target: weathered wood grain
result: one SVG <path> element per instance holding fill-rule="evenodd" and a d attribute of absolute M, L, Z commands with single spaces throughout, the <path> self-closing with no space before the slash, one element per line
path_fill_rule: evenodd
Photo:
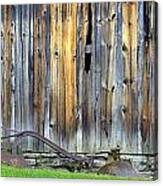
<path fill-rule="evenodd" d="M 11 6 L 3 6 L 2 10 L 3 18 L 3 24 L 4 24 L 2 33 L 3 35 L 4 42 L 3 44 L 4 50 L 2 58 L 3 58 L 3 72 L 2 76 L 3 80 L 2 84 L 3 96 L 2 102 L 3 106 L 2 108 L 3 122 L 5 126 L 10 126 L 11 122 L 11 84 L 11 80 L 12 60 L 11 62 L 12 58 L 12 28 L 11 23 L 12 11 Z"/>
<path fill-rule="evenodd" d="M 5 127 L 15 129 L 20 131 L 27 130 L 32 130 L 50 139 L 62 147 L 70 151 L 95 153 L 96 151 L 107 150 L 118 145 L 123 152 L 142 153 L 152 153 L 157 152 L 157 40 L 157 4 L 153 2 L 107 2 L 103 3 L 67 3 L 32 5 L 1 5 L 1 52 L 2 86 L 1 94 L 2 96 L 2 123 Z M 20 146 L 22 150 L 47 150 L 44 145 L 36 140 L 28 138 Z"/>
<path fill-rule="evenodd" d="M 113 62 L 112 66 L 113 72 L 112 79 L 112 121 L 111 146 L 115 147 L 121 143 L 120 147 L 121 146 L 123 145 L 122 141 L 123 141 L 122 135 L 123 137 L 123 129 L 124 121 L 122 117 L 122 110 L 123 104 L 122 100 L 123 90 L 123 76 L 124 78 L 123 69 L 124 71 L 122 52 L 123 38 L 123 34 L 125 34 L 123 31 L 122 26 L 123 4 L 119 3 L 117 3 L 115 7 L 116 15 L 114 19 L 115 23 L 115 28 L 116 37 L 114 37 L 114 48 L 113 58 L 115 59 Z M 123 20 L 124 22 L 124 17 Z"/>
<path fill-rule="evenodd" d="M 50 12 L 51 16 L 50 23 L 50 70 L 50 93 L 50 130 L 50 137 L 58 143 L 59 143 L 59 135 L 58 116 L 58 43 L 56 38 L 58 37 L 58 29 L 57 25 L 58 19 L 58 5 L 56 4 L 52 5 L 50 5 Z"/>
<path fill-rule="evenodd" d="M 50 5 L 48 5 L 46 6 L 45 19 L 45 25 L 46 23 L 45 30 L 45 92 L 44 109 L 44 136 L 48 138 L 50 138 L 50 53 L 50 32 Z"/>
<path fill-rule="evenodd" d="M 16 59 L 15 61 L 16 54 L 15 56 L 16 52 L 15 50 L 16 42 L 16 31 L 15 27 L 16 29 L 15 20 L 15 7 L 13 7 L 12 10 L 11 27 L 12 25 L 12 50 L 11 48 L 12 52 L 12 60 L 11 58 L 12 63 L 11 76 L 11 92 L 12 90 L 11 97 L 11 106 L 12 104 L 11 109 L 11 128 L 14 129 L 15 129 L 15 86 L 16 70 L 16 63 L 15 65 Z"/>
<path fill-rule="evenodd" d="M 137 137 L 138 135 L 138 144 L 137 146 L 138 152 L 142 152 L 142 144 L 141 127 L 141 123 L 142 125 L 141 119 L 143 106 L 142 102 L 143 104 L 143 70 L 144 52 L 144 16 L 144 3 L 138 3 L 138 30 L 137 35 L 138 41 L 137 60 L 137 84 L 138 98 L 139 96 L 138 103 L 138 122 L 137 124 L 138 128 L 138 132 Z"/>

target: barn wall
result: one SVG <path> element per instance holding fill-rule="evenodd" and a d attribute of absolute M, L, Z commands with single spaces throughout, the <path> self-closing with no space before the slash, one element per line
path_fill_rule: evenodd
<path fill-rule="evenodd" d="M 38 5 L 11 5 L 1 6 L 1 52 L 2 86 L 1 94 L 2 100 L 2 126 L 14 129 L 21 131 L 26 130 L 33 130 L 46 137 L 52 140 L 67 150 L 79 152 L 83 151 L 92 152 L 103 150 L 107 150 L 118 145 L 120 146 L 123 152 L 137 152 L 152 153 L 157 152 L 157 34 L 157 4 L 153 2 L 136 2 L 122 3 L 111 2 L 109 3 L 85 3 Z M 40 142 L 29 139 L 23 143 L 22 148 L 40 150 L 44 148 Z"/>

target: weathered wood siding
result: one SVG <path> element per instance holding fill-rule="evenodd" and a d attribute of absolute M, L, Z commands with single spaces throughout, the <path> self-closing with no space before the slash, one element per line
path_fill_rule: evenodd
<path fill-rule="evenodd" d="M 2 86 L 1 94 L 2 100 L 2 125 L 9 128 L 20 130 L 34 130 L 50 139 L 54 141 L 62 147 L 71 151 L 82 151 L 93 152 L 103 150 L 108 150 L 112 147 L 119 145 L 123 152 L 141 152 L 152 153 L 157 152 L 157 4 L 153 2 L 130 2 L 126 3 L 118 2 L 104 3 L 77 3 L 41 5 L 11 5 L 1 6 L 1 52 Z M 41 150 L 44 146 L 38 142 L 29 139 L 24 142 L 23 148 Z"/>

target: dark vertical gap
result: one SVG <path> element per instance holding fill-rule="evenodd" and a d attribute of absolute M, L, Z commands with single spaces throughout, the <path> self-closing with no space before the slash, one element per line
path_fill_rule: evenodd
<path fill-rule="evenodd" d="M 144 2 L 144 30 L 145 34 L 144 38 L 145 42 L 147 45 L 148 47 L 149 43 L 149 35 L 150 25 L 149 26 L 150 22 L 149 12 L 148 3 Z"/>
<path fill-rule="evenodd" d="M 155 42 L 155 57 L 156 63 L 154 75 L 155 91 L 155 98 L 154 103 L 155 101 L 154 105 L 155 103 L 155 126 L 156 124 L 155 128 L 156 126 L 155 131 L 155 152 L 158 152 L 158 145 L 157 147 L 158 139 L 158 4 L 155 2 L 154 1 L 155 5 L 155 11 L 154 9 L 155 15 L 154 14 L 155 18 L 154 20 L 155 24 L 154 36 L 155 40 L 154 38 Z"/>
<path fill-rule="evenodd" d="M 32 16 L 33 22 L 32 28 L 33 32 L 32 34 L 33 36 L 33 40 L 32 47 L 33 51 L 31 51 L 32 55 L 31 57 L 32 61 L 31 63 L 32 75 L 32 80 L 30 81 L 34 82 L 32 84 L 32 112 L 33 112 L 32 116 L 33 130 L 34 131 L 36 132 L 35 119 L 35 100 L 34 96 L 35 90 L 34 92 L 35 80 L 35 72 L 34 74 L 35 67 L 34 62 L 35 64 L 35 43 L 36 41 L 34 37 L 36 36 L 34 35 L 35 29 L 35 21 L 36 17 L 34 16 L 38 15 L 36 13 L 36 5 L 32 5 L 33 7 L 33 18 Z M 34 138 L 33 141 L 33 150 L 36 150 L 37 142 Z"/>
<path fill-rule="evenodd" d="M 91 53 L 86 53 L 85 56 L 85 69 L 86 73 L 88 73 L 90 69 L 91 59 Z"/>
<path fill-rule="evenodd" d="M 145 62 L 144 67 L 146 69 L 144 69 L 148 74 L 148 70 L 149 66 L 147 61 L 148 61 L 149 45 L 150 40 L 149 37 L 150 25 L 149 10 L 149 4 L 146 2 L 144 2 L 144 49 L 145 47 L 144 52 L 144 57 L 145 59 L 144 64 Z M 148 122 L 147 120 L 143 118 L 143 114 L 141 119 L 142 121 L 142 129 L 141 127 L 142 134 L 142 138 L 143 144 L 147 139 L 147 135 L 148 131 L 147 126 L 148 125 L 147 122 Z M 147 96 L 146 94 L 147 98 L 145 99 L 149 99 L 149 91 L 147 88 Z M 148 81 L 147 83 L 149 83 Z"/>
<path fill-rule="evenodd" d="M 91 7 L 91 3 L 89 3 L 88 12 L 88 29 L 86 41 L 86 46 L 91 45 L 92 43 L 92 14 Z M 85 57 L 85 69 L 86 73 L 88 73 L 90 69 L 91 61 L 91 52 L 89 51 L 90 52 L 86 52 Z"/>
<path fill-rule="evenodd" d="M 86 40 L 86 45 L 90 45 L 92 42 L 92 37 L 91 39 L 92 31 L 92 16 L 91 5 L 89 2 L 88 15 L 88 32 Z"/>
<path fill-rule="evenodd" d="M 22 82 L 23 76 L 22 72 L 23 66 L 23 60 L 22 62 L 23 56 L 23 47 L 22 32 L 22 9 L 23 5 L 18 5 L 19 7 L 19 18 L 20 24 L 19 28 L 20 46 L 18 47 L 22 47 L 21 48 L 19 52 L 21 57 L 20 61 L 21 59 L 20 63 L 21 61 L 20 67 L 21 65 L 21 69 L 19 69 L 19 76 L 21 77 L 21 81 L 19 82 L 20 96 L 19 100 L 20 102 L 20 119 L 22 123 L 23 119 L 22 108 L 23 107 L 22 102 L 23 104 L 23 96 L 22 98 L 23 91 L 22 93 L 23 89 L 22 86 L 23 86 Z M 18 148 L 18 152 L 21 152 L 22 150 L 23 145 L 24 141 L 23 139 L 22 142 L 20 144 L 20 148 Z M 21 123 L 21 127 L 20 125 L 21 131 L 23 128 L 23 124 Z"/>

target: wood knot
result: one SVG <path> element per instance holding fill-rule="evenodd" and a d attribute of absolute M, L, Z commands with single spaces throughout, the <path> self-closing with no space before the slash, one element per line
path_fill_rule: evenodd
<path fill-rule="evenodd" d="M 52 128 L 53 128 L 53 124 L 49 124 L 49 127 Z"/>
<path fill-rule="evenodd" d="M 99 23 L 101 24 L 102 23 L 102 19 L 99 19 L 98 22 Z"/>
<path fill-rule="evenodd" d="M 125 52 L 129 50 L 128 49 L 126 45 L 125 46 L 125 42 L 122 46 L 122 50 Z"/>
<path fill-rule="evenodd" d="M 125 78 L 123 81 L 123 82 L 125 85 L 130 84 L 134 83 L 133 82 L 133 80 L 131 79 Z"/>
<path fill-rule="evenodd" d="M 11 38 L 11 42 L 13 42 L 13 34 L 12 32 L 10 36 L 11 36 L 10 40 Z"/>
<path fill-rule="evenodd" d="M 108 49 L 111 50 L 112 49 L 112 45 L 110 45 L 112 44 L 108 45 Z"/>
<path fill-rule="evenodd" d="M 129 81 L 126 77 L 123 81 L 123 83 L 127 85 Z"/>
<path fill-rule="evenodd" d="M 115 12 L 114 15 L 113 13 L 111 18 L 113 21 L 116 16 Z"/>
<path fill-rule="evenodd" d="M 55 56 L 58 57 L 59 55 L 58 51 L 55 51 Z"/>
<path fill-rule="evenodd" d="M 125 105 L 123 105 L 121 109 L 124 114 L 127 112 L 127 109 Z"/>
<path fill-rule="evenodd" d="M 115 89 L 115 86 L 112 86 L 111 92 L 113 93 Z"/>

